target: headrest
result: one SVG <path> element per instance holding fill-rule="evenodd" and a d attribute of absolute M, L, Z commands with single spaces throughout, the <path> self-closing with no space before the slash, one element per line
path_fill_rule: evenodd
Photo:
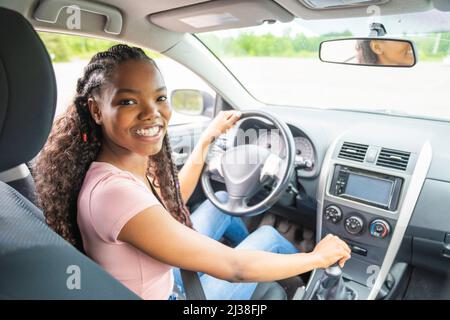
<path fill-rule="evenodd" d="M 6 170 L 32 159 L 40 150 L 46 141 L 51 128 L 56 106 L 56 83 L 51 61 L 44 45 L 31 25 L 21 14 L 4 8 L 0 8 L 0 171 Z"/>

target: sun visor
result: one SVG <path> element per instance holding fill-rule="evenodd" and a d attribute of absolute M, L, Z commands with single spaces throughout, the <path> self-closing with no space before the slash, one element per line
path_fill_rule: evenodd
<path fill-rule="evenodd" d="M 167 11 L 157 13 L 150 15 L 148 19 L 154 24 L 165 29 L 173 31 L 195 33 L 253 26 L 262 24 L 266 21 L 273 22 L 277 21 L 282 22 L 288 22 L 293 20 L 294 16 L 274 2 L 266 0 L 217 0 L 188 6 Z"/>

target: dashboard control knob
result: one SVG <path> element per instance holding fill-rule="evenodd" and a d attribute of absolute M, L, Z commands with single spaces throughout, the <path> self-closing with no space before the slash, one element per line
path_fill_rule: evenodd
<path fill-rule="evenodd" d="M 348 218 L 345 221 L 344 225 L 347 232 L 353 235 L 355 235 L 359 234 L 363 230 L 364 224 L 363 220 L 360 217 L 356 216 L 352 216 Z"/>
<path fill-rule="evenodd" d="M 306 168 L 311 169 L 313 166 L 313 162 L 311 160 L 307 159 L 306 161 L 305 159 L 305 166 Z"/>
<path fill-rule="evenodd" d="M 369 230 L 371 235 L 376 238 L 384 238 L 389 235 L 390 231 L 390 225 L 385 221 L 381 219 L 377 219 L 371 222 Z"/>
<path fill-rule="evenodd" d="M 324 215 L 325 219 L 333 223 L 338 223 L 342 218 L 342 212 L 340 208 L 334 205 L 330 205 L 325 208 Z"/>

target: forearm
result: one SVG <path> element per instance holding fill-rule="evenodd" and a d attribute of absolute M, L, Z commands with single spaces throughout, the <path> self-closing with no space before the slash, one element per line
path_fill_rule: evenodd
<path fill-rule="evenodd" d="M 321 267 L 321 262 L 318 256 L 312 253 L 284 254 L 279 254 L 261 251 L 239 250 L 235 250 L 237 261 L 238 269 L 235 274 L 236 282 L 259 282 L 276 281 L 298 275 Z"/>
<path fill-rule="evenodd" d="M 197 184 L 199 180 L 205 161 L 207 154 L 208 148 L 210 143 L 209 139 L 205 136 L 201 136 L 201 137 L 183 166 L 178 175 L 180 183 L 180 187 L 182 196 L 185 203 L 186 203 L 194 191 Z"/>

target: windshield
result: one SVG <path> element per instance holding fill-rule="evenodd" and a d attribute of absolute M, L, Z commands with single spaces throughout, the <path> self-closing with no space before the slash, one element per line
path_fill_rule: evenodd
<path fill-rule="evenodd" d="M 346 109 L 434 118 L 450 120 L 450 13 L 432 10 L 427 12 L 392 16 L 377 16 L 330 20 L 306 20 L 296 19 L 286 24 L 278 23 L 249 28 L 196 34 L 198 38 L 217 56 L 256 99 L 268 104 L 340 109 Z M 387 31 L 386 37 L 392 37 L 413 40 L 418 52 L 418 63 L 411 68 L 376 67 L 343 65 L 320 62 L 318 52 L 320 41 L 356 36 L 369 36 L 369 25 L 373 22 L 383 23 Z"/>

